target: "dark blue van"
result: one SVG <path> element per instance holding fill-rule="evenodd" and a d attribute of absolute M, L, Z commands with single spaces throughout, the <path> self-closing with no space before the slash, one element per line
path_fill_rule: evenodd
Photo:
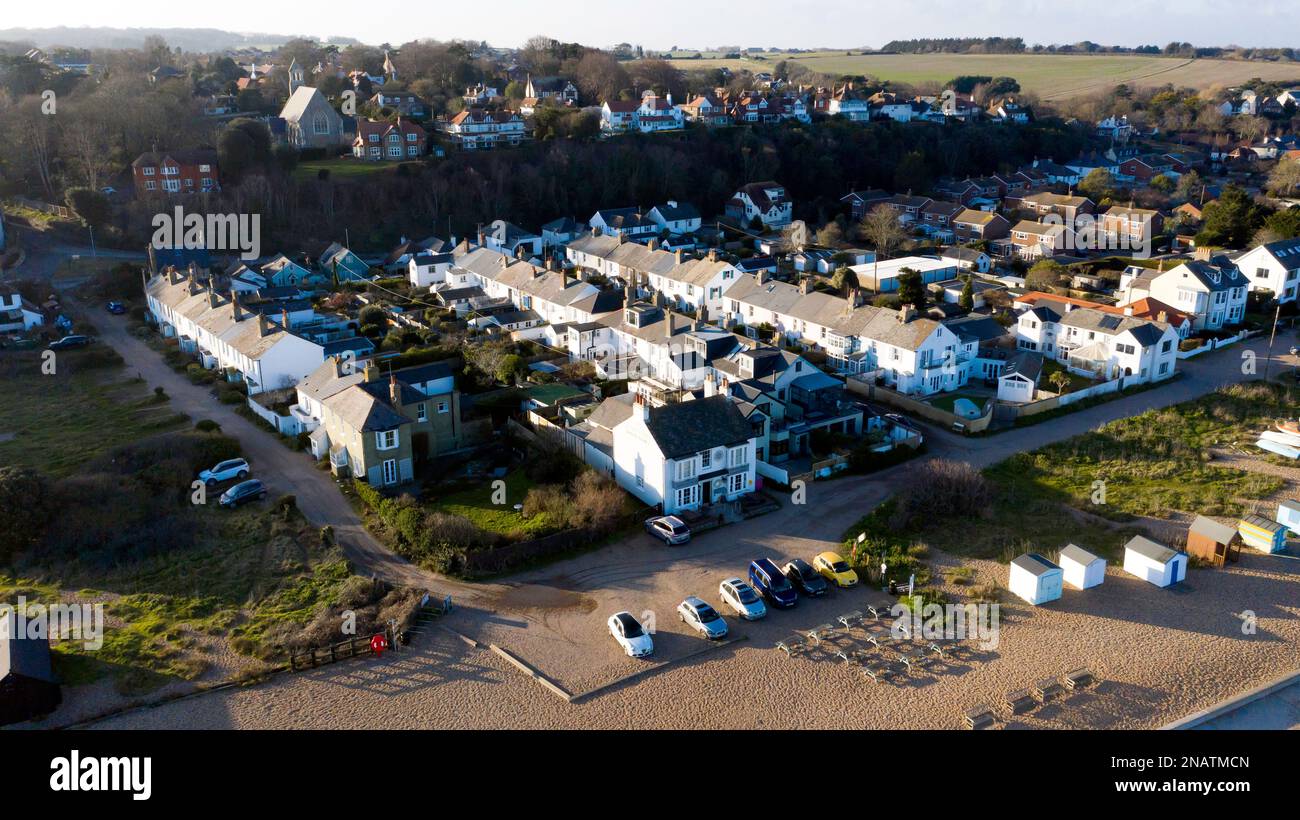
<path fill-rule="evenodd" d="M 776 607 L 787 608 L 794 606 L 797 601 L 796 589 L 769 558 L 760 558 L 751 563 L 749 569 L 749 579 L 751 586 Z"/>

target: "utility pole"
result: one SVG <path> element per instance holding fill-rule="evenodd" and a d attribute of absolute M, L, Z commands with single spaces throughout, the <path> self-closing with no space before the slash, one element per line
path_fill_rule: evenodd
<path fill-rule="evenodd" d="M 1271 329 L 1267 357 L 1266 356 L 1264 381 L 1268 382 L 1271 363 L 1271 359 L 1274 342 L 1276 334 L 1277 325 L 1280 319 L 1280 311 L 1281 303 L 1279 299 L 1275 311 L 1275 317 Z"/>

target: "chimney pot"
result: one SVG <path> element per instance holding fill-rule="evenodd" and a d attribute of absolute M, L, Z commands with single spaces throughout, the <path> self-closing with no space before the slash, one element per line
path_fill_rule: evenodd
<path fill-rule="evenodd" d="M 264 314 L 258 313 L 258 319 L 259 335 L 263 337 L 268 334 L 270 325 Z"/>
<path fill-rule="evenodd" d="M 389 395 L 391 403 L 394 407 L 401 407 L 401 393 L 400 386 L 395 375 L 390 375 L 389 391 Z"/>
<path fill-rule="evenodd" d="M 680 265 L 683 260 L 683 250 L 679 248 L 675 252 L 675 260 L 676 264 Z"/>

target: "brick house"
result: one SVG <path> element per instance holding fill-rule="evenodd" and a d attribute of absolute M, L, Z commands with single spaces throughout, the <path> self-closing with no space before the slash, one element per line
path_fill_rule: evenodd
<path fill-rule="evenodd" d="M 207 148 L 176 151 L 153 151 L 142 154 L 131 164 L 137 196 L 150 196 L 174 194 L 204 193 L 221 191 L 216 151 Z"/>
<path fill-rule="evenodd" d="M 395 122 L 362 119 L 357 122 L 357 136 L 353 143 L 353 155 L 358 158 L 372 161 L 414 159 L 424 155 L 428 135 L 421 126 L 399 117 Z"/>

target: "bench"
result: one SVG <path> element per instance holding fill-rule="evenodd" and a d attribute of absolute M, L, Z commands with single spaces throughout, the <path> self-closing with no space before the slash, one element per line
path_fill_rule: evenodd
<path fill-rule="evenodd" d="M 1034 693 L 1044 704 L 1061 694 L 1064 690 L 1059 680 L 1055 678 L 1041 680 L 1035 685 Z"/>
<path fill-rule="evenodd" d="M 1088 668 L 1080 668 L 1066 674 L 1065 679 L 1066 686 L 1072 691 L 1087 687 L 1094 682 L 1094 677 Z"/>
<path fill-rule="evenodd" d="M 991 709 L 984 705 L 980 705 L 967 710 L 964 714 L 964 722 L 967 728 L 973 730 L 983 729 L 992 726 L 995 722 L 995 716 Z"/>
<path fill-rule="evenodd" d="M 1034 708 L 1038 704 L 1028 689 L 1020 689 L 1009 692 L 1005 698 L 1005 702 L 1009 709 L 1012 715 L 1020 714 L 1028 711 Z"/>
<path fill-rule="evenodd" d="M 831 631 L 833 628 L 831 624 L 827 623 L 816 626 L 806 633 L 806 638 L 815 644 L 819 645 L 825 640 L 825 633 Z"/>
<path fill-rule="evenodd" d="M 851 627 L 854 624 L 861 622 L 863 616 L 860 611 L 855 611 L 838 616 L 836 620 L 843 625 L 846 629 Z"/>

